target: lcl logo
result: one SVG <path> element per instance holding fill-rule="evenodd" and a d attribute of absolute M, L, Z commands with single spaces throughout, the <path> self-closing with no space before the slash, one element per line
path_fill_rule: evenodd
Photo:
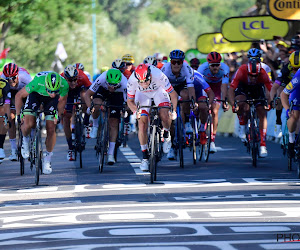
<path fill-rule="evenodd" d="M 265 29 L 269 29 L 269 27 L 266 27 L 264 21 L 253 21 L 251 22 L 250 22 L 248 27 L 247 28 L 247 23 L 245 22 L 242 23 L 242 28 L 245 30 L 249 30 L 254 29 L 252 30 Z"/>
<path fill-rule="evenodd" d="M 224 44 L 228 43 L 223 36 L 218 42 L 216 37 L 213 38 L 213 39 L 213 43 L 216 44 Z"/>

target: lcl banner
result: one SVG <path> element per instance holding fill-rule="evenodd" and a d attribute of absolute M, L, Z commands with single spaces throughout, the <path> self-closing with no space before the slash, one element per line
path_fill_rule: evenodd
<path fill-rule="evenodd" d="M 252 41 L 257 41 L 261 39 L 268 40 L 273 40 L 273 36 L 278 36 L 285 37 L 289 31 L 289 27 L 288 22 L 284 21 L 280 21 L 275 19 L 271 16 L 252 16 L 250 17 L 234 17 L 226 19 L 222 24 L 221 31 L 224 37 L 229 41 L 233 42 Z"/>
<path fill-rule="evenodd" d="M 246 51 L 250 49 L 251 47 L 251 43 L 249 42 L 235 42 L 233 43 L 228 41 L 223 37 L 222 33 L 206 33 L 204 34 L 203 34 L 198 37 L 196 42 L 197 48 L 201 53 L 206 54 L 211 53 L 209 52 L 215 51 L 221 53 L 230 53 L 235 52 Z"/>
<path fill-rule="evenodd" d="M 300 1 L 294 0 L 268 0 L 267 2 L 267 6 L 270 13 L 274 18 L 282 20 L 300 20 Z"/>

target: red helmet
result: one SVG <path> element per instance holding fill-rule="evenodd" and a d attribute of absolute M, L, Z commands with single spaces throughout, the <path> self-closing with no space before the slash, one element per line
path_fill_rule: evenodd
<path fill-rule="evenodd" d="M 7 77 L 13 77 L 17 75 L 18 75 L 19 69 L 17 65 L 13 63 L 9 63 L 5 65 L 3 69 L 3 74 Z"/>
<path fill-rule="evenodd" d="M 74 66 L 77 68 L 75 69 L 80 69 L 84 71 L 84 67 L 82 63 L 76 63 Z"/>
<path fill-rule="evenodd" d="M 261 69 L 261 65 L 259 61 L 254 59 L 255 60 L 251 60 L 249 61 L 247 66 L 248 72 L 249 75 L 256 76 L 260 73 Z"/>
<path fill-rule="evenodd" d="M 147 64 L 139 64 L 136 68 L 134 74 L 135 72 L 135 77 L 137 78 L 138 82 L 144 82 L 150 80 L 151 70 L 150 71 L 150 66 Z"/>
<path fill-rule="evenodd" d="M 222 59 L 221 55 L 217 52 L 212 52 L 208 54 L 207 58 L 207 62 L 210 63 L 220 63 Z"/>

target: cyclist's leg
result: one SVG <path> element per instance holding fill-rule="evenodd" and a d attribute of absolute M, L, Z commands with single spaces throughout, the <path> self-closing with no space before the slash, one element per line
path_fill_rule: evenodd
<path fill-rule="evenodd" d="M 90 134 L 91 138 L 95 138 L 97 137 L 97 133 L 99 125 L 100 105 L 101 105 L 105 99 L 103 95 L 106 95 L 103 93 L 107 93 L 108 91 L 104 89 L 104 88 L 100 86 L 98 89 L 98 90 L 93 96 L 93 103 L 96 104 L 94 107 L 95 110 L 92 115 L 93 119 L 93 125 L 92 130 Z"/>
<path fill-rule="evenodd" d="M 66 139 L 68 146 L 69 151 L 68 149 L 67 159 L 70 161 L 75 160 L 74 154 L 73 149 L 74 151 L 72 139 L 71 123 L 72 117 L 73 105 L 69 104 L 67 104 L 65 108 L 64 114 L 63 117 L 63 127 Z M 67 99 L 67 103 L 73 103 L 74 99 L 74 93 L 70 91 Z"/>
<path fill-rule="evenodd" d="M 0 118 L 0 163 L 2 163 L 2 162 L 5 157 L 4 149 L 3 148 L 6 135 L 7 131 L 7 127 L 5 126 L 4 125 L 4 118 Z M 6 104 L 3 105 L 3 101 L 0 106 L 0 115 L 3 116 L 4 116 L 6 112 L 4 111 L 8 108 L 9 104 Z M 5 108 L 4 105 L 5 105 L 7 106 Z M 1 98 L 2 100 L 4 99 L 2 98 Z"/>
<path fill-rule="evenodd" d="M 15 97 L 16 91 L 13 91 L 11 89 L 10 111 L 11 113 L 11 126 L 9 129 L 9 136 L 11 147 L 11 154 L 9 157 L 10 160 L 13 161 L 17 160 L 17 150 L 16 135 L 16 131 L 15 116 L 16 112 L 15 107 Z"/>
<path fill-rule="evenodd" d="M 191 133 L 192 131 L 191 125 L 190 125 L 189 121 L 190 107 L 190 103 L 181 103 L 181 115 L 183 124 L 185 124 L 185 129 L 186 133 Z M 186 86 L 183 86 L 179 93 L 180 97 L 181 96 L 182 101 L 189 100 L 189 94 L 187 89 Z"/>
<path fill-rule="evenodd" d="M 81 89 L 80 93 L 81 101 L 81 102 L 85 104 L 82 105 L 82 112 L 84 113 L 84 117 L 83 124 L 85 128 L 85 136 L 88 138 L 90 138 L 89 133 L 89 121 L 90 115 L 89 115 L 86 113 L 87 107 L 84 100 L 85 100 L 86 89 Z"/>
<path fill-rule="evenodd" d="M 249 105 L 243 102 L 237 103 L 239 109 L 237 113 L 237 114 L 239 121 L 240 128 L 239 129 L 239 138 L 244 142 L 246 139 L 246 127 L 248 120 Z M 247 91 L 242 84 L 239 84 L 238 88 L 235 91 L 235 100 L 238 101 L 245 101 L 247 98 L 247 94 L 246 96 Z"/>

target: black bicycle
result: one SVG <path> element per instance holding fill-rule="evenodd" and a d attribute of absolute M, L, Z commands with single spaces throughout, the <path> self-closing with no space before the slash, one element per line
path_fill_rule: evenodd
<path fill-rule="evenodd" d="M 20 122 L 18 125 L 18 143 L 17 150 L 18 160 L 20 164 L 20 175 L 24 175 L 24 168 L 25 162 L 23 157 L 21 153 L 21 151 L 23 140 L 23 135 L 21 129 Z"/>
<path fill-rule="evenodd" d="M 128 136 L 128 135 L 126 132 L 126 126 L 124 121 L 126 113 L 127 113 L 126 109 L 126 105 L 124 102 L 123 106 L 120 119 L 118 135 L 115 147 L 114 154 L 115 161 L 117 162 L 118 147 L 119 148 L 122 144 L 124 148 L 127 146 Z"/>

